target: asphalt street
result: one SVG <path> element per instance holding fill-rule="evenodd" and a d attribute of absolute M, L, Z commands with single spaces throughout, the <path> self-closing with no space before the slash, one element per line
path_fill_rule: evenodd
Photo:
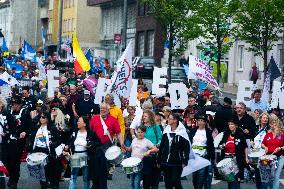
<path fill-rule="evenodd" d="M 123 172 L 121 167 L 117 167 L 113 177 L 113 181 L 108 181 L 108 188 L 111 189 L 131 189 L 130 181 Z M 21 177 L 19 182 L 18 189 L 40 189 L 40 187 L 39 182 L 30 177 L 29 174 L 26 164 L 27 163 L 22 163 L 21 170 Z M 227 187 L 227 183 L 223 181 L 217 180 L 213 180 L 211 189 L 226 189 Z M 188 177 L 187 175 L 187 180 L 183 180 L 182 182 L 183 188 L 188 189 L 193 189 L 192 180 L 190 174 Z M 254 189 L 256 188 L 254 183 L 250 182 L 251 183 L 245 183 L 241 184 L 241 188 L 244 189 Z M 60 189 L 67 189 L 68 187 L 69 181 L 67 180 L 60 183 Z M 78 181 L 78 185 L 77 189 L 83 189 L 82 177 L 79 177 Z M 284 171 L 283 171 L 281 176 L 283 184 L 282 184 L 280 188 L 284 189 Z M 164 189 L 165 187 L 164 183 L 160 182 L 159 188 Z"/>

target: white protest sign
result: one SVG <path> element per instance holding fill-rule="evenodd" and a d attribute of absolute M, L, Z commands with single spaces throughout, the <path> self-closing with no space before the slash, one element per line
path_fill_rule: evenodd
<path fill-rule="evenodd" d="M 136 106 L 137 104 L 137 92 L 138 80 L 136 79 L 132 79 L 132 84 L 130 96 L 129 101 L 129 106 Z"/>
<path fill-rule="evenodd" d="M 96 104 L 101 104 L 103 100 L 103 98 L 105 95 L 105 87 L 106 79 L 104 78 L 99 77 L 98 82 L 95 93 L 95 97 L 94 102 Z"/>
<path fill-rule="evenodd" d="M 283 82 L 281 86 L 281 82 L 277 81 L 274 81 L 273 84 L 273 90 L 271 102 L 271 108 L 277 108 L 279 103 L 279 108 L 282 109 L 284 109 L 284 84 Z"/>
<path fill-rule="evenodd" d="M 54 92 L 57 87 L 59 87 L 59 70 L 47 70 L 48 91 L 48 97 L 52 97 L 50 98 L 54 97 Z"/>
<path fill-rule="evenodd" d="M 184 83 L 171 83 L 173 84 L 169 84 L 168 91 L 170 95 L 171 107 L 171 109 L 185 109 L 188 105 L 187 87 L 186 86 Z"/>
<path fill-rule="evenodd" d="M 244 102 L 246 106 L 249 106 L 249 103 L 251 99 L 251 95 L 253 92 L 257 87 L 257 86 L 253 84 L 253 81 L 240 80 L 239 82 L 237 96 L 236 103 L 243 102 Z"/>
<path fill-rule="evenodd" d="M 0 86 L 0 97 L 1 95 L 2 99 L 6 99 L 11 96 L 12 96 L 12 93 L 11 86 L 7 85 L 2 85 L 4 86 Z"/>
<path fill-rule="evenodd" d="M 219 90 L 220 90 L 219 86 L 216 80 L 212 74 L 212 72 L 210 68 L 207 63 L 198 58 L 195 57 L 191 55 L 189 57 L 189 65 L 188 78 L 191 79 L 199 79 L 205 82 L 209 85 L 211 85 L 214 89 Z"/>
<path fill-rule="evenodd" d="M 160 68 L 156 67 L 154 67 L 153 76 L 152 90 L 152 94 L 159 96 L 165 95 L 166 93 L 166 88 L 162 87 L 159 86 L 162 85 L 166 85 L 167 79 L 166 77 L 162 78 L 162 76 L 166 76 L 167 74 L 167 68 L 165 67 Z"/>

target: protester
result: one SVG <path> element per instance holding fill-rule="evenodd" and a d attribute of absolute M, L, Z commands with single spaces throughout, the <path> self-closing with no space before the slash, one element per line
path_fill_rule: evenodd
<path fill-rule="evenodd" d="M 82 156 L 86 157 L 86 159 L 88 163 L 84 166 L 81 169 L 82 169 L 83 179 L 83 189 L 89 189 L 90 187 L 89 176 L 89 171 L 93 171 L 92 166 L 94 162 L 96 147 L 100 146 L 101 142 L 95 133 L 91 132 L 89 128 L 89 119 L 86 117 L 79 117 L 77 124 L 77 128 L 73 133 L 71 137 L 69 148 L 70 148 L 71 154 L 77 155 L 81 157 Z M 80 169 L 81 168 L 73 167 L 72 166 L 70 183 L 69 185 L 69 189 L 75 189 L 77 185 L 77 177 L 79 173 Z"/>
<path fill-rule="evenodd" d="M 41 152 L 47 154 L 47 165 L 42 164 L 40 169 L 44 169 L 44 174 L 39 176 L 41 176 L 40 181 L 41 189 L 47 189 L 47 183 L 50 182 L 52 189 L 59 189 L 59 181 L 61 168 L 60 163 L 56 156 L 55 148 L 61 144 L 60 137 L 56 128 L 52 123 L 50 114 L 47 112 L 43 112 L 40 117 L 39 126 L 35 126 L 31 127 L 29 131 L 28 142 L 28 150 L 30 153 Z"/>
<path fill-rule="evenodd" d="M 183 168 L 188 165 L 189 155 L 189 147 L 190 149 L 189 139 L 185 128 L 181 122 L 180 123 L 180 118 L 178 114 L 173 114 L 169 116 L 169 125 L 165 129 L 162 138 L 159 150 L 158 157 L 158 165 L 163 171 L 165 179 L 164 180 L 166 189 L 171 189 L 175 188 L 178 189 L 182 189 L 181 180 L 181 176 Z"/>
<path fill-rule="evenodd" d="M 144 126 L 139 126 L 137 132 L 137 138 L 133 139 L 133 141 L 130 148 L 127 148 L 126 147 L 127 151 L 131 151 L 131 157 L 135 157 L 139 158 L 143 160 L 145 157 L 149 156 L 153 153 L 154 153 L 158 152 L 158 148 L 149 140 L 144 137 L 146 132 L 146 127 Z M 140 172 L 136 173 L 134 173 L 130 175 L 132 189 L 139 189 L 140 187 L 140 182 L 142 178 L 142 173 Z"/>
<path fill-rule="evenodd" d="M 251 111 L 256 111 L 254 110 L 259 109 L 263 111 L 263 112 L 267 112 L 268 110 L 268 103 L 265 101 L 261 100 L 262 95 L 261 94 L 261 90 L 258 89 L 254 91 L 252 95 L 253 95 L 253 99 L 251 100 L 249 104 L 249 109 L 250 107 Z"/>
<path fill-rule="evenodd" d="M 157 154 L 153 154 L 152 156 L 145 157 L 143 161 L 143 188 L 145 189 L 154 188 L 158 188 L 159 181 L 160 175 L 160 171 L 156 164 L 157 158 Z M 152 111 L 146 110 L 143 114 L 142 121 L 142 125 L 147 127 L 146 128 L 145 138 L 151 141 L 155 146 L 159 147 L 162 137 L 162 133 L 160 127 L 157 125 L 155 123 L 154 113 Z"/>
<path fill-rule="evenodd" d="M 119 124 L 116 118 L 115 118 L 109 114 L 110 105 L 103 103 L 100 106 L 100 115 L 95 115 L 90 121 L 90 129 L 97 135 L 100 140 L 102 144 L 102 147 L 97 150 L 96 149 L 95 165 L 93 166 L 97 167 L 94 171 L 93 175 L 91 175 L 91 177 L 93 181 L 93 188 L 106 189 L 107 189 L 107 185 L 108 169 L 111 166 L 107 163 L 105 155 L 105 151 L 111 146 L 115 136 L 116 135 L 121 146 L 124 150 L 124 143 Z"/>
<path fill-rule="evenodd" d="M 201 112 L 200 113 L 196 115 L 197 123 L 197 127 L 192 129 L 189 134 L 189 138 L 192 144 L 192 148 L 194 153 L 197 154 L 202 157 L 209 160 L 212 164 L 214 164 L 215 158 L 215 150 L 213 141 L 212 132 L 208 127 L 208 120 L 207 115 Z M 200 189 L 204 187 L 205 188 L 211 188 L 211 185 L 213 173 L 213 166 L 211 165 L 197 171 L 193 173 L 193 185 L 195 189 Z"/>
<path fill-rule="evenodd" d="M 222 149 L 222 158 L 227 158 L 227 157 L 235 159 L 239 171 L 235 176 L 235 180 L 231 182 L 228 182 L 228 189 L 233 189 L 238 188 L 240 187 L 240 183 L 244 178 L 244 168 L 246 163 L 248 163 L 248 149 L 246 141 L 244 135 L 243 131 L 239 128 L 238 127 L 238 122 L 235 118 L 231 118 L 228 122 L 228 129 L 224 134 L 222 139 L 220 143 Z"/>
<path fill-rule="evenodd" d="M 232 100 L 230 98 L 226 97 L 225 97 L 223 101 L 224 101 L 222 108 L 216 111 L 215 118 L 216 127 L 219 133 L 222 132 L 224 132 L 227 128 L 227 124 L 228 120 L 232 117 L 233 113 L 232 104 Z"/>

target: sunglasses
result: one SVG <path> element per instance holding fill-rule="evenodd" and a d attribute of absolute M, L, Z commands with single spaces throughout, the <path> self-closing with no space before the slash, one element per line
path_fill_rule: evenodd
<path fill-rule="evenodd" d="M 58 109 L 54 108 L 53 107 L 52 111 L 56 111 Z"/>
<path fill-rule="evenodd" d="M 46 119 L 46 117 L 45 116 L 41 116 L 42 119 Z"/>

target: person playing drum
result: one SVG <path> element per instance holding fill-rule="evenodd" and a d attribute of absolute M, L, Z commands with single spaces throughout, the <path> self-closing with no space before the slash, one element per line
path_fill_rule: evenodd
<path fill-rule="evenodd" d="M 228 125 L 229 129 L 225 132 L 222 139 L 220 143 L 220 147 L 223 148 L 222 153 L 221 151 L 222 157 L 222 159 L 227 157 L 230 158 L 235 158 L 236 160 L 237 166 L 239 170 L 238 174 L 235 175 L 235 180 L 232 182 L 228 182 L 228 189 L 238 189 L 240 186 L 240 181 L 243 180 L 244 174 L 244 169 L 245 163 L 248 163 L 248 149 L 245 137 L 243 132 L 240 128 L 239 129 L 237 124 L 238 122 L 233 116 L 230 120 L 229 118 Z"/>
<path fill-rule="evenodd" d="M 272 180 L 267 183 L 262 182 L 261 184 L 263 189 L 267 188 L 268 186 L 272 189 L 278 189 L 279 187 L 279 180 L 282 168 L 283 168 L 284 160 L 283 156 L 284 144 L 284 134 L 282 131 L 281 127 L 280 122 L 276 115 L 272 114 L 271 116 L 270 123 L 270 128 L 271 132 L 267 133 L 266 134 L 262 142 L 262 148 L 265 149 L 266 154 L 271 154 L 277 156 L 278 164 L 276 171 L 273 173 L 274 177 L 272 175 L 273 180 Z"/>
<path fill-rule="evenodd" d="M 77 125 L 77 130 L 73 132 L 70 142 L 70 147 L 72 154 L 74 154 L 80 156 L 87 156 L 88 158 L 88 163 L 84 166 L 81 167 L 83 176 L 84 189 L 88 189 L 90 188 L 89 177 L 89 168 L 93 169 L 94 160 L 95 154 L 95 148 L 101 145 L 101 142 L 95 133 L 91 132 L 89 129 L 89 120 L 87 117 L 83 116 L 78 118 Z M 80 169 L 81 168 L 75 167 L 71 167 L 71 181 L 70 179 L 69 189 L 75 189 L 77 184 L 77 177 L 79 173 Z"/>
<path fill-rule="evenodd" d="M 214 164 L 215 158 L 215 150 L 213 141 L 212 132 L 208 127 L 208 122 L 207 115 L 203 112 L 198 113 L 195 117 L 197 121 L 197 127 L 192 129 L 191 130 L 189 134 L 189 138 L 192 143 L 192 148 L 194 153 L 197 154 L 202 157 L 207 159 L 213 163 L 211 164 Z M 210 187 L 211 189 L 212 176 L 213 174 L 212 165 L 211 165 L 196 171 L 194 172 L 193 173 L 193 185 L 195 189 L 199 189 L 204 187 L 209 189 Z"/>
<path fill-rule="evenodd" d="M 133 140 L 130 148 L 125 148 L 128 150 L 126 151 L 131 151 L 131 157 L 135 157 L 139 158 L 143 160 L 143 158 L 148 156 L 152 153 L 158 152 L 158 150 L 156 146 L 149 140 L 144 137 L 146 132 L 146 127 L 144 126 L 139 126 L 137 132 L 137 138 L 134 138 Z M 130 175 L 132 189 L 140 189 L 140 182 L 142 177 L 142 173 L 140 172 L 136 173 L 134 173 Z"/>
<path fill-rule="evenodd" d="M 122 149 L 126 148 L 125 147 L 124 143 L 123 138 L 120 132 L 120 127 L 118 122 L 116 118 L 112 117 L 109 113 L 109 109 L 110 107 L 107 103 L 102 103 L 100 106 L 100 115 L 95 115 L 90 121 L 90 129 L 97 135 L 100 140 L 102 144 L 102 147 L 97 149 L 96 152 L 94 169 L 94 174 L 90 176 L 92 178 L 94 187 L 100 189 L 107 189 L 107 182 L 108 168 L 108 164 L 105 156 L 105 152 L 108 148 L 112 146 L 112 143 L 115 135 L 117 135 L 117 137 Z"/>
<path fill-rule="evenodd" d="M 59 189 L 60 168 L 61 169 L 59 160 L 56 157 L 55 148 L 59 146 L 61 142 L 58 132 L 54 125 L 52 125 L 51 117 L 49 112 L 42 112 L 39 123 L 39 127 L 34 126 L 29 130 L 28 141 L 27 149 L 29 153 L 33 153 L 40 152 L 48 155 L 47 158 L 47 164 L 42 163 L 41 168 L 45 174 L 41 175 L 40 181 L 41 189 L 47 189 L 47 181 L 50 181 L 53 189 Z"/>
<path fill-rule="evenodd" d="M 261 148 L 262 142 L 266 134 L 270 129 L 269 123 L 270 121 L 270 116 L 268 113 L 264 112 L 259 116 L 259 125 L 257 125 L 257 127 L 255 135 L 254 140 L 251 144 L 251 147 L 255 148 L 253 149 L 257 149 Z M 256 188 L 258 189 L 262 189 L 261 184 L 262 186 L 260 175 L 259 169 L 257 165 L 252 165 L 252 166 L 254 169 Z"/>

